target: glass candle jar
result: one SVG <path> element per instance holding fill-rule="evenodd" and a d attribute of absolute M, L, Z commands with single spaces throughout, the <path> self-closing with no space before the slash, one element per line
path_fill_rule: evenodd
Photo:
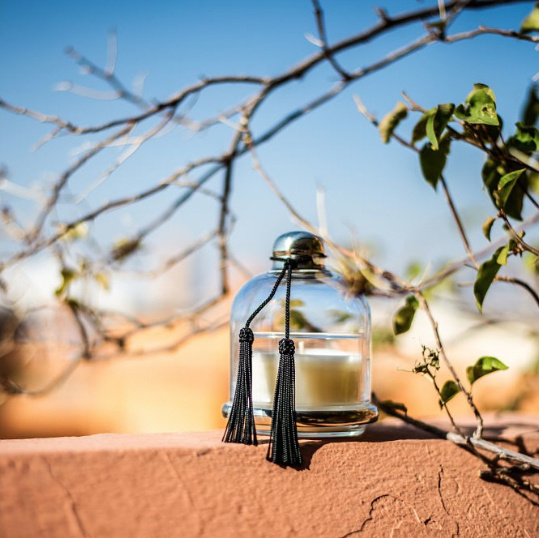
<path fill-rule="evenodd" d="M 370 401 L 371 385 L 370 378 L 371 332 L 369 307 L 365 296 L 351 296 L 344 287 L 340 278 L 325 267 L 324 247 L 321 238 L 307 232 L 290 232 L 277 238 L 273 251 L 274 264 L 271 270 L 252 279 L 241 288 L 232 305 L 230 324 L 231 336 L 230 401 L 223 405 L 223 415 L 228 418 L 235 389 L 239 354 L 239 332 L 249 317 L 269 295 L 287 259 L 293 260 L 290 303 L 290 338 L 295 342 L 295 405 L 298 436 L 318 438 L 361 435 L 365 428 L 365 424 L 376 421 L 378 410 Z M 272 299 L 251 322 L 254 338 L 252 353 L 252 400 L 257 434 L 269 434 L 279 358 L 279 341 L 284 337 L 286 284 L 283 279 Z"/>

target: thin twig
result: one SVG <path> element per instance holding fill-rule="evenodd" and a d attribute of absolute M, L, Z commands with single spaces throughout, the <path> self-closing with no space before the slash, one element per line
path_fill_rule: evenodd
<path fill-rule="evenodd" d="M 432 327 L 437 347 L 446 367 L 447 367 L 460 390 L 466 397 L 467 401 L 475 416 L 477 425 L 473 436 L 481 439 L 483 431 L 483 419 L 473 399 L 471 392 L 466 389 L 462 383 L 453 365 L 447 356 L 438 329 L 438 324 L 431 312 L 429 305 L 422 292 L 416 291 L 415 294 L 427 316 Z"/>
<path fill-rule="evenodd" d="M 446 43 L 450 43 L 469 39 L 483 35 L 496 35 L 534 43 L 539 43 L 539 36 L 534 36 L 517 32 L 513 30 L 506 30 L 498 28 L 490 28 L 480 25 L 477 29 L 465 32 L 462 32 L 445 38 Z"/>
<path fill-rule="evenodd" d="M 318 0 L 311 0 L 313 5 L 317 27 L 320 39 L 321 47 L 329 63 L 344 80 L 350 80 L 350 74 L 345 71 L 334 58 L 328 47 L 328 43 L 323 11 Z"/>
<path fill-rule="evenodd" d="M 178 253 L 165 259 L 157 268 L 141 271 L 125 271 L 125 273 L 134 274 L 139 277 L 152 279 L 160 276 L 188 258 L 194 253 L 198 251 L 203 247 L 208 244 L 218 236 L 218 230 L 212 230 L 189 246 Z"/>
<path fill-rule="evenodd" d="M 506 214 L 503 210 L 500 210 L 499 215 L 504 222 L 507 228 L 517 243 L 525 250 L 530 252 L 536 256 L 539 256 L 539 250 L 534 248 L 522 239 L 521 234 L 517 232 L 511 224 Z"/>
<path fill-rule="evenodd" d="M 517 285 L 523 288 L 531 295 L 538 307 L 539 305 L 539 294 L 526 282 L 520 279 L 503 275 L 498 275 L 495 277 L 495 281 L 509 283 Z"/>
<path fill-rule="evenodd" d="M 452 426 L 454 431 L 460 435 L 463 436 L 462 432 L 460 428 L 457 424 L 448 406 L 446 401 L 444 401 L 440 387 L 439 387 L 434 374 L 430 370 L 429 366 L 427 364 L 426 371 L 428 376 L 431 380 L 439 398 L 440 404 L 444 410 L 448 417 Z"/>
<path fill-rule="evenodd" d="M 439 438 L 448 440 L 462 447 L 467 447 L 471 444 L 473 447 L 487 451 L 497 455 L 501 459 L 514 461 L 528 465 L 533 468 L 539 470 L 539 460 L 503 447 L 474 435 L 470 437 L 464 436 L 453 432 L 449 432 L 431 424 L 421 421 L 410 416 L 406 413 L 401 412 L 379 400 L 373 392 L 372 398 L 373 402 L 385 413 L 391 416 L 398 418 L 404 422 L 410 424 Z"/>
<path fill-rule="evenodd" d="M 475 258 L 472 250 L 459 214 L 450 192 L 446 181 L 443 174 L 440 179 L 449 208 L 457 226 L 460 235 L 469 258 L 477 269 L 479 266 L 477 261 Z M 357 108 L 376 128 L 379 124 L 372 114 L 370 114 L 358 96 L 354 96 Z M 420 152 L 412 143 L 407 141 L 394 132 L 390 135 L 402 145 L 418 153 Z M 425 110 L 416 105 L 403 91 L 402 94 L 412 105 L 416 109 Z"/>
<path fill-rule="evenodd" d="M 442 268 L 434 275 L 422 283 L 421 289 L 425 289 L 443 280 L 447 277 L 456 272 L 466 265 L 469 261 L 469 255 L 460 260 L 448 264 Z M 496 250 L 507 243 L 507 238 L 502 236 L 501 238 L 491 243 L 482 249 L 474 252 L 474 256 L 478 261 L 492 254 Z M 537 213 L 526 220 L 517 228 L 514 230 L 518 233 L 539 222 L 539 213 Z"/>
<path fill-rule="evenodd" d="M 440 175 L 440 180 L 450 211 L 457 226 L 458 231 L 466 251 L 470 260 L 477 269 L 480 267 L 474 255 L 472 250 L 466 233 L 461 219 L 455 204 L 451 195 L 445 179 L 443 175 Z"/>
<path fill-rule="evenodd" d="M 66 368 L 57 376 L 38 389 L 29 389 L 24 387 L 11 379 L 2 378 L 1 389 L 7 393 L 13 395 L 18 395 L 23 394 L 29 396 L 43 396 L 55 390 L 67 380 L 77 368 L 82 361 L 82 357 L 78 357 L 71 360 Z"/>
<path fill-rule="evenodd" d="M 110 143 L 127 134 L 134 128 L 134 124 L 129 124 L 93 147 L 87 152 L 62 174 L 54 186 L 51 194 L 37 218 L 32 232 L 31 237 L 35 239 L 41 231 L 46 219 L 56 204 L 63 188 L 76 171 L 77 171 L 86 163 L 104 149 L 109 147 Z"/>

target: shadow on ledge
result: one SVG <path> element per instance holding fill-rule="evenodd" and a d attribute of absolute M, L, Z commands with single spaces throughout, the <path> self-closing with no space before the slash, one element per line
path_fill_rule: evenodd
<path fill-rule="evenodd" d="M 389 418 L 370 425 L 360 437 L 352 438 L 333 438 L 325 440 L 319 440 L 305 439 L 301 440 L 301 450 L 304 464 L 297 470 L 309 470 L 312 456 L 327 443 L 379 443 L 404 440 L 417 440 L 440 439 L 436 435 L 397 420 Z M 533 423 L 524 421 L 515 422 L 502 420 L 491 426 L 485 423 L 483 438 L 496 443 L 517 448 L 517 451 L 531 457 L 536 457 L 539 452 L 539 427 Z M 470 437 L 475 429 L 475 423 L 465 420 L 463 424 L 459 425 L 463 434 Z M 441 419 L 440 421 L 429 421 L 429 423 L 451 432 L 450 423 Z M 530 447 L 525 443 L 525 438 L 533 440 Z"/>

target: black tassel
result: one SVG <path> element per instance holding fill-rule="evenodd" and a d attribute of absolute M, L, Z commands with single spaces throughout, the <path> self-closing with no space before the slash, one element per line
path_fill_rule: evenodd
<path fill-rule="evenodd" d="M 240 344 L 239 349 L 239 358 L 237 379 L 234 397 L 228 421 L 223 438 L 223 442 L 236 443 L 240 443 L 248 445 L 258 445 L 257 441 L 253 410 L 252 395 L 252 344 L 254 340 L 254 333 L 249 327 L 245 327 L 240 330 L 239 337 Z"/>
<path fill-rule="evenodd" d="M 290 338 L 290 297 L 292 266 L 289 262 L 288 266 L 285 311 L 285 338 L 279 342 L 280 358 L 274 400 L 270 438 L 267 455 L 267 459 L 272 462 L 281 465 L 296 466 L 302 464 L 302 459 L 298 441 L 295 406 L 295 363 L 294 359 L 295 347 L 294 342 Z"/>
<path fill-rule="evenodd" d="M 290 262 L 286 260 L 282 271 L 279 275 L 269 296 L 253 313 L 246 322 L 245 327 L 240 330 L 239 337 L 240 345 L 237 378 L 234 396 L 228 419 L 228 421 L 222 441 L 232 443 L 239 443 L 249 445 L 258 445 L 254 417 L 252 395 L 252 350 L 254 335 L 249 326 L 252 321 L 271 300 L 274 296 L 289 266 Z"/>
<path fill-rule="evenodd" d="M 302 463 L 297 434 L 295 404 L 295 372 L 294 355 L 295 349 L 294 342 L 288 338 L 284 338 L 279 343 L 280 359 L 274 399 L 270 440 L 268 448 L 267 459 L 274 463 L 283 465 L 296 466 Z"/>

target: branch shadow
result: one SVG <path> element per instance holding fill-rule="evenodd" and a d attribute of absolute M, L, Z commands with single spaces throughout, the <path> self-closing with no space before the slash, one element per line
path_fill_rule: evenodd
<path fill-rule="evenodd" d="M 302 465 L 295 468 L 296 471 L 309 471 L 313 458 L 317 451 L 330 443 L 382 443 L 403 440 L 420 440 L 441 439 L 435 435 L 404 423 L 400 424 L 396 423 L 389 424 L 382 422 L 369 426 L 361 437 L 349 438 L 335 438 L 319 440 L 307 439 L 301 440 Z M 480 479 L 508 487 L 534 506 L 539 507 L 539 495 L 536 489 L 537 485 L 532 483 L 532 489 L 528 485 L 530 476 L 537 476 L 537 471 L 531 469 L 521 470 L 477 454 L 465 447 L 461 447 L 482 460 L 490 470 L 480 473 Z M 531 451 L 526 445 L 526 435 L 537 435 L 539 428 L 524 422 L 517 422 L 508 424 L 485 427 L 483 438 L 490 441 L 514 447 L 522 454 L 535 458 L 539 452 L 539 443 L 531 441 L 535 448 Z M 472 435 L 475 428 L 471 426 L 466 426 L 461 428 L 465 435 Z M 523 432 L 511 437 L 507 436 L 509 428 L 515 430 L 519 429 Z M 510 468 L 511 472 L 507 473 Z"/>

